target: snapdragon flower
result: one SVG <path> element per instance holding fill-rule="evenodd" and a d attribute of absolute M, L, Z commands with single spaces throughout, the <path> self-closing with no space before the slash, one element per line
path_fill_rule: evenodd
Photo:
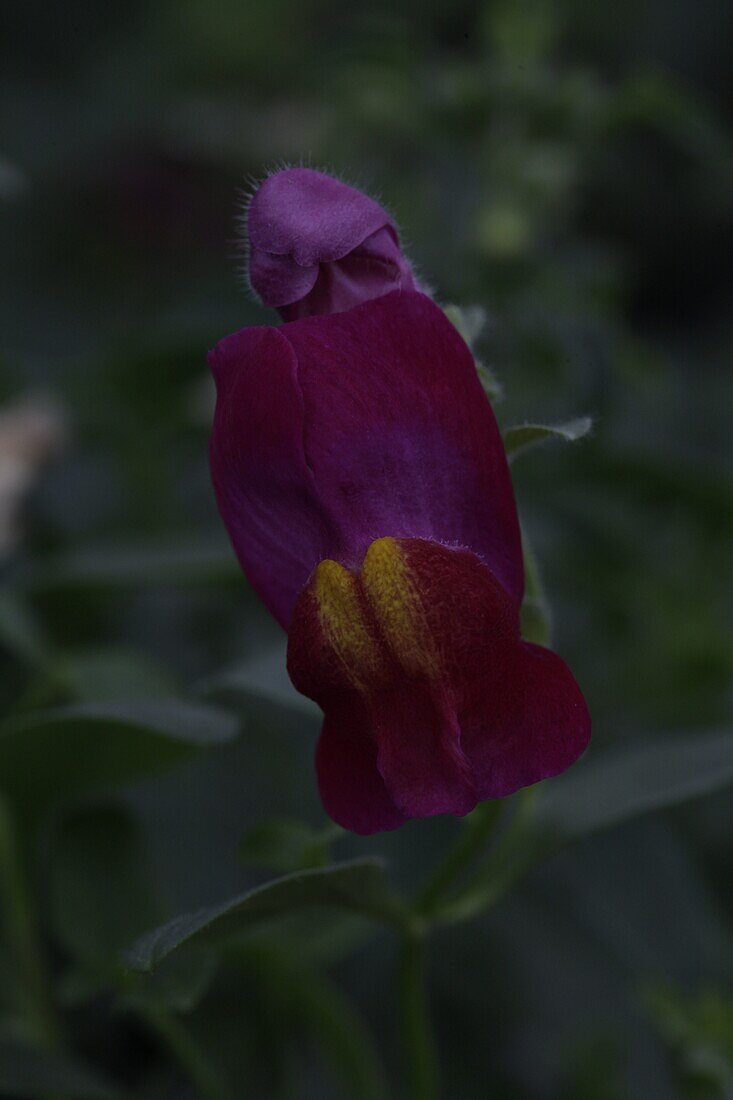
<path fill-rule="evenodd" d="M 299 183 L 293 209 L 287 207 L 287 180 L 272 176 L 263 186 L 267 200 L 254 196 L 252 282 L 262 288 L 262 211 L 266 208 L 271 256 L 289 256 L 274 284 L 284 287 L 296 263 L 310 259 L 306 277 L 270 300 L 300 317 L 278 327 L 250 327 L 222 340 L 209 357 L 218 392 L 211 446 L 212 474 L 220 510 L 242 566 L 256 592 L 289 635 L 288 670 L 296 688 L 322 706 L 325 720 L 315 759 L 324 808 L 343 827 L 364 834 L 395 828 L 409 819 L 448 813 L 463 816 L 485 799 L 499 798 L 566 769 L 584 750 L 590 734 L 590 716 L 581 692 L 566 664 L 552 650 L 521 640 L 519 616 L 524 587 L 522 545 L 513 491 L 500 433 L 468 348 L 445 314 L 427 295 L 399 281 L 407 276 L 397 259 L 379 294 L 369 269 L 360 295 L 358 264 L 347 297 L 325 258 L 384 229 L 376 203 L 346 203 L 341 184 L 319 187 L 304 206 Z"/>

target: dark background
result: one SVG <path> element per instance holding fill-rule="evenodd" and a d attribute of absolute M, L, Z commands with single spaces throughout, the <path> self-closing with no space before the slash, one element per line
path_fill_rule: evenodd
<path fill-rule="evenodd" d="M 316 721 L 244 690 L 238 674 L 280 640 L 236 568 L 215 510 L 205 459 L 211 404 L 204 354 L 223 334 L 271 318 L 246 294 L 238 220 L 247 188 L 275 165 L 301 162 L 330 170 L 380 197 L 397 217 L 408 252 L 441 301 L 484 304 L 490 320 L 480 350 L 505 387 L 500 423 L 593 416 L 592 438 L 527 454 L 515 464 L 517 500 L 540 561 L 554 615 L 555 643 L 585 690 L 594 718 L 594 749 L 653 736 L 693 736 L 730 722 L 732 648 L 730 614 L 733 237 L 733 5 L 720 0 L 425 2 L 253 0 L 5 4 L 0 19 L 0 392 L 6 408 L 28 391 L 52 395 L 66 422 L 67 443 L 35 480 L 23 508 L 23 535 L 5 554 L 5 586 L 45 644 L 30 656 L 9 619 L 3 627 L 2 697 L 8 716 L 67 701 L 167 694 L 223 699 L 243 716 L 239 742 L 114 796 L 138 835 L 163 916 L 224 898 L 264 875 L 237 854 L 242 834 L 255 822 L 281 816 L 323 825 L 310 762 Z M 483 921 L 442 936 L 431 967 L 449 1096 L 573 1100 L 730 1096 L 733 1024 L 730 978 L 731 822 L 728 792 L 591 837 L 552 861 Z M 319 1018 L 296 1004 L 290 978 L 263 954 L 232 961 L 190 1016 L 191 1027 L 224 1064 L 240 1097 L 350 1097 Z M 103 987 L 66 992 L 72 1042 L 90 1061 L 143 1097 L 192 1096 L 138 1020 L 114 1013 Z M 353 997 L 391 1068 L 398 1048 L 389 976 L 393 948 L 387 936 L 363 933 L 350 955 L 334 930 L 322 944 L 302 927 L 282 933 L 299 965 L 311 953 L 337 993 Z M 454 833 L 455 822 L 413 823 L 392 837 L 339 840 L 338 855 L 385 853 L 400 884 L 412 884 Z M 64 837 L 46 821 L 36 875 L 53 972 L 73 987 L 73 945 L 54 924 L 53 885 Z M 103 856 L 92 887 L 111 891 Z"/>

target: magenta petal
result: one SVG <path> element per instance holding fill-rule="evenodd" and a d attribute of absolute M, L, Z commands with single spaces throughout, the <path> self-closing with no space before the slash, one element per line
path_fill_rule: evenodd
<path fill-rule="evenodd" d="M 427 296 L 414 292 L 394 292 L 345 313 L 300 321 L 282 327 L 297 356 L 305 410 L 305 448 L 323 507 L 339 530 L 339 543 L 329 548 L 329 556 L 351 567 L 359 565 L 370 542 L 384 535 L 421 538 L 470 549 L 484 561 L 518 604 L 523 593 L 523 566 L 519 528 L 505 453 L 494 415 L 481 387 L 470 351 L 443 313 Z"/>
<path fill-rule="evenodd" d="M 398 289 L 408 290 L 415 289 L 414 279 L 408 263 L 401 252 L 394 233 L 390 227 L 383 227 L 364 241 L 362 245 L 339 260 L 311 268 L 299 268 L 291 283 L 293 296 L 297 293 L 298 301 L 279 307 L 283 318 L 289 321 L 311 316 L 344 311 L 371 299 Z M 286 261 L 287 257 L 273 257 L 277 261 Z"/>
<path fill-rule="evenodd" d="M 246 329 L 221 341 L 210 357 L 219 392 L 211 445 L 212 473 L 220 509 L 246 574 L 276 618 L 287 627 L 297 595 L 320 560 L 330 557 L 352 568 L 359 565 L 370 542 L 384 535 L 423 538 L 471 549 L 487 564 L 518 605 L 524 587 L 521 542 L 506 458 L 493 413 L 478 380 L 471 354 L 440 308 L 417 292 L 394 292 L 342 314 L 310 318 L 273 329 Z"/>
<path fill-rule="evenodd" d="M 316 767 L 320 793 L 326 812 L 342 827 L 363 835 L 395 829 L 407 820 L 392 801 L 377 768 L 377 750 L 370 733 L 369 722 L 364 705 L 356 695 L 349 694 L 340 706 L 333 707 L 325 719 L 316 754 Z"/>
<path fill-rule="evenodd" d="M 265 304 L 279 309 L 286 320 L 345 310 L 395 289 L 414 289 L 415 283 L 410 266 L 400 248 L 396 228 L 386 211 L 368 196 L 325 174 L 304 168 L 291 168 L 276 173 L 264 181 L 252 197 L 247 220 L 249 244 L 249 276 L 252 287 Z"/>
<path fill-rule="evenodd" d="M 363 193 L 328 175 L 306 168 L 290 168 L 276 173 L 265 180 L 254 194 L 248 213 L 248 233 L 251 246 L 259 250 L 280 255 L 290 254 L 301 267 L 342 258 L 373 233 L 391 221 L 382 207 Z"/>
<path fill-rule="evenodd" d="M 292 310 L 310 295 L 319 277 L 319 267 L 315 265 L 307 267 L 300 266 L 291 256 L 274 254 L 263 251 L 252 249 L 249 258 L 249 275 L 251 283 L 264 304 L 280 309 L 284 313 L 288 309 Z M 295 316 L 287 316 L 287 320 L 298 318 Z M 289 306 L 290 301 L 296 306 Z"/>
<path fill-rule="evenodd" d="M 304 429 L 303 403 L 297 380 L 297 362 L 290 343 L 274 328 L 248 328 L 221 341 L 208 359 L 217 384 L 217 404 L 210 446 L 211 472 L 219 507 L 235 549 L 248 579 L 278 621 L 287 627 L 292 606 L 317 561 L 324 557 L 332 540 L 327 519 L 323 517 L 303 449 Z"/>

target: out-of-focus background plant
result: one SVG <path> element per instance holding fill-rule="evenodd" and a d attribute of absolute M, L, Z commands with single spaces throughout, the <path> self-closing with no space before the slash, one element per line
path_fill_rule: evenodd
<path fill-rule="evenodd" d="M 505 388 L 496 409 L 502 425 L 593 416 L 592 436 L 516 456 L 515 488 L 552 608 L 555 647 L 571 663 L 595 717 L 591 758 L 540 793 L 539 818 L 574 843 L 527 870 L 511 815 L 488 897 L 480 875 L 457 898 L 428 960 L 445 1096 L 505 1100 L 730 1098 L 733 1088 L 731 777 L 731 426 L 733 327 L 733 7 L 717 0 L 425 2 L 261 0 L 24 3 L 0 14 L 0 320 L 0 620 L 2 723 L 0 742 L 0 1094 L 14 1097 L 399 1098 L 401 1037 L 389 982 L 397 916 L 378 867 L 361 864 L 329 872 L 330 863 L 383 855 L 394 888 L 413 892 L 463 827 L 453 819 L 412 823 L 393 835 L 359 840 L 327 826 L 310 765 L 318 715 L 289 691 L 282 670 L 282 640 L 240 575 L 215 511 L 205 455 L 213 399 L 204 354 L 222 335 L 266 316 L 243 292 L 237 214 L 247 182 L 281 161 L 321 165 L 379 195 L 395 213 L 411 256 L 441 301 L 484 305 L 488 320 L 476 351 Z M 137 938 L 176 915 L 227 902 L 260 883 L 311 867 L 268 902 L 248 901 L 171 934 Z M 502 898 L 501 856 L 528 873 Z M 300 906 L 303 881 L 323 906 Z M 176 945 L 152 977 L 140 972 Z"/>

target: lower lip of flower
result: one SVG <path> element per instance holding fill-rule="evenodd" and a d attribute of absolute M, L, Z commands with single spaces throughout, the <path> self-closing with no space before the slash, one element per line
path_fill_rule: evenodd
<path fill-rule="evenodd" d="M 589 735 L 589 717 L 581 694 L 565 664 L 552 652 L 520 641 L 518 607 L 487 567 L 468 551 L 451 549 L 428 540 L 379 538 L 369 546 L 358 574 L 331 560 L 321 562 L 297 603 L 291 626 L 288 665 L 295 687 L 321 704 L 327 718 L 319 754 L 319 781 L 326 808 L 339 823 L 363 833 L 394 827 L 406 819 L 440 813 L 466 814 L 479 800 L 503 795 L 564 769 L 583 751 Z M 366 802 L 358 791 L 371 792 Z"/>

